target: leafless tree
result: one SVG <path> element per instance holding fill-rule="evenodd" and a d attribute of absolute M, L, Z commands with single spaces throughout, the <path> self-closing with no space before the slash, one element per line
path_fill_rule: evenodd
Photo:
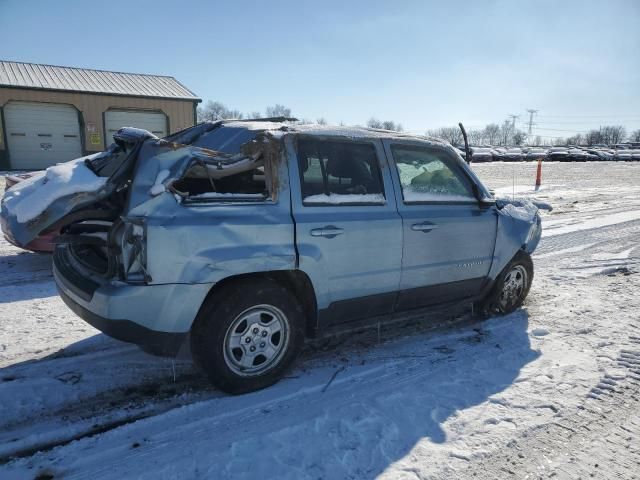
<path fill-rule="evenodd" d="M 487 142 L 491 145 L 496 145 L 500 137 L 500 125 L 493 123 L 495 124 L 489 124 L 485 127 L 484 132 L 485 137 Z"/>
<path fill-rule="evenodd" d="M 321 117 L 316 120 L 316 122 L 317 124 L 322 125 L 327 125 L 327 120 L 323 117 Z"/>
<path fill-rule="evenodd" d="M 291 109 L 283 105 L 279 104 L 275 104 L 274 106 L 270 106 L 266 108 L 266 117 L 291 117 Z"/>
<path fill-rule="evenodd" d="M 626 129 L 621 125 L 609 125 L 601 128 L 605 142 L 610 145 L 620 143 L 626 138 Z"/>
<path fill-rule="evenodd" d="M 232 110 L 227 108 L 223 103 L 216 101 L 209 100 L 203 107 L 198 107 L 197 112 L 198 122 L 207 121 L 216 121 L 224 119 L 243 119 L 243 114 L 238 110 Z"/>
<path fill-rule="evenodd" d="M 484 131 L 479 129 L 472 129 L 467 132 L 469 143 L 472 145 L 478 146 L 484 144 L 485 140 L 485 138 Z"/>
<path fill-rule="evenodd" d="M 231 119 L 242 119 L 244 118 L 244 114 L 238 110 L 236 109 L 232 109 L 234 110 L 229 110 L 228 109 L 226 118 Z"/>
<path fill-rule="evenodd" d="M 429 130 L 425 133 L 429 136 L 437 138 L 444 140 L 448 142 L 452 145 L 460 145 L 463 141 L 463 137 L 461 131 L 458 127 L 443 127 L 433 130 Z"/>
<path fill-rule="evenodd" d="M 583 145 L 585 142 L 584 137 L 579 133 L 575 135 L 566 139 L 566 145 L 568 146 L 572 145 L 574 146 Z"/>
<path fill-rule="evenodd" d="M 367 122 L 367 127 L 371 128 L 382 129 L 383 127 L 383 122 L 380 121 L 374 117 L 371 117 Z"/>
<path fill-rule="evenodd" d="M 258 119 L 262 118 L 262 113 L 258 111 L 253 111 L 248 114 L 248 118 L 253 119 Z"/>
<path fill-rule="evenodd" d="M 603 144 L 612 145 L 624 141 L 626 134 L 626 129 L 620 125 L 609 125 L 607 126 L 601 126 L 598 130 L 594 129 L 588 132 L 585 136 L 585 143 L 590 146 L 596 144 Z"/>
<path fill-rule="evenodd" d="M 216 121 L 222 119 L 227 118 L 226 113 L 227 115 L 228 110 L 226 106 L 220 102 L 214 101 L 209 100 L 206 104 L 198 109 L 198 121 Z"/>
<path fill-rule="evenodd" d="M 403 129 L 402 125 L 393 121 L 389 120 L 387 120 L 382 122 L 383 127 L 382 128 L 386 130 L 395 131 L 401 132 Z"/>
<path fill-rule="evenodd" d="M 513 133 L 513 125 L 511 121 L 505 120 L 500 128 L 500 144 L 505 146 L 510 145 Z"/>
<path fill-rule="evenodd" d="M 629 141 L 634 142 L 640 142 L 640 129 L 633 131 L 629 136 Z"/>
<path fill-rule="evenodd" d="M 375 118 L 376 117 L 371 117 L 367 122 L 367 127 L 371 128 L 388 130 L 402 132 L 403 128 L 401 124 L 390 120 L 381 121 Z"/>
<path fill-rule="evenodd" d="M 512 135 L 512 144 L 515 146 L 519 146 L 523 145 L 527 137 L 526 133 L 520 130 L 516 130 Z"/>
<path fill-rule="evenodd" d="M 590 146 L 603 143 L 603 140 L 602 135 L 600 130 L 592 129 L 586 134 L 585 135 L 584 142 L 585 140 L 586 145 Z"/>

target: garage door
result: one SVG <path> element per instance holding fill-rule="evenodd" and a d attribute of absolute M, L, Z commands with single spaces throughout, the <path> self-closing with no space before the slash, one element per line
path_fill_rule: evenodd
<path fill-rule="evenodd" d="M 163 137 L 167 135 L 166 116 L 162 113 L 154 112 L 132 111 L 109 110 L 105 112 L 105 127 L 106 133 L 105 144 L 108 145 L 113 142 L 113 134 L 119 129 L 123 127 L 132 127 L 144 129 L 159 137 Z"/>
<path fill-rule="evenodd" d="M 42 169 L 60 162 L 71 160 L 82 156 L 82 148 L 78 113 L 76 109 L 68 105 L 45 103 L 17 102 L 10 102 L 4 106 L 4 116 L 9 156 L 12 169 Z"/>

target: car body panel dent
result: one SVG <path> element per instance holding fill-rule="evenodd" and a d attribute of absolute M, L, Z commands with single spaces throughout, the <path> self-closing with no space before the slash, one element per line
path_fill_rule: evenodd
<path fill-rule="evenodd" d="M 265 166 L 275 180 L 271 181 L 272 195 L 263 201 L 251 202 L 231 200 L 222 202 L 197 202 L 183 203 L 180 197 L 169 191 L 153 197 L 150 191 L 159 172 L 169 169 L 167 184 L 183 175 L 193 161 L 193 147 L 170 145 L 166 142 L 143 146 L 132 186 L 130 206 L 126 216 L 130 218 L 145 218 L 147 242 L 147 269 L 155 284 L 174 283 L 215 283 L 229 276 L 252 272 L 295 269 L 296 263 L 293 222 L 290 211 L 288 178 L 286 174 L 286 163 L 278 160 L 280 150 L 277 138 L 258 143 L 263 148 L 270 148 Z"/>
<path fill-rule="evenodd" d="M 542 229 L 541 220 L 538 209 L 531 201 L 524 199 L 500 199 L 495 202 L 498 214 L 498 225 L 493 265 L 488 275 L 493 281 L 520 249 L 532 254 L 540 241 Z"/>

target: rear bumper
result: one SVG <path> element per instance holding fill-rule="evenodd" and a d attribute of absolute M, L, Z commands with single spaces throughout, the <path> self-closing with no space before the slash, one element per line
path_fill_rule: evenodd
<path fill-rule="evenodd" d="M 71 298 L 58 284 L 58 291 L 62 299 L 69 308 L 77 315 L 98 330 L 115 339 L 139 345 L 144 349 L 159 355 L 176 356 L 187 337 L 188 333 L 173 333 L 156 331 L 142 326 L 130 320 L 122 319 L 115 320 L 106 318 L 98 315 L 90 311 Z"/>
<path fill-rule="evenodd" d="M 155 353 L 173 356 L 177 354 L 187 337 L 197 314 L 212 285 L 208 284 L 186 284 L 136 285 L 85 276 L 72 263 L 65 251 L 66 247 L 58 247 L 54 253 L 53 272 L 57 287 L 61 297 L 71 310 L 88 323 L 109 336 L 122 341 L 138 344 L 144 349 Z"/>

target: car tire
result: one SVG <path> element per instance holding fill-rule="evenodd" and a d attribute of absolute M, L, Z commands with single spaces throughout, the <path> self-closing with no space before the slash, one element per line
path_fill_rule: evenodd
<path fill-rule="evenodd" d="M 533 263 L 531 257 L 527 252 L 519 251 L 498 276 L 491 291 L 484 302 L 483 308 L 485 315 L 502 314 L 507 314 L 516 310 L 522 306 L 529 292 L 533 280 L 534 272 Z"/>
<path fill-rule="evenodd" d="M 300 304 L 289 290 L 274 280 L 255 279 L 235 282 L 224 287 L 207 298 L 194 323 L 191 334 L 191 350 L 194 361 L 217 388 L 232 394 L 241 394 L 265 388 L 277 382 L 283 375 L 298 355 L 304 342 L 304 316 Z"/>

